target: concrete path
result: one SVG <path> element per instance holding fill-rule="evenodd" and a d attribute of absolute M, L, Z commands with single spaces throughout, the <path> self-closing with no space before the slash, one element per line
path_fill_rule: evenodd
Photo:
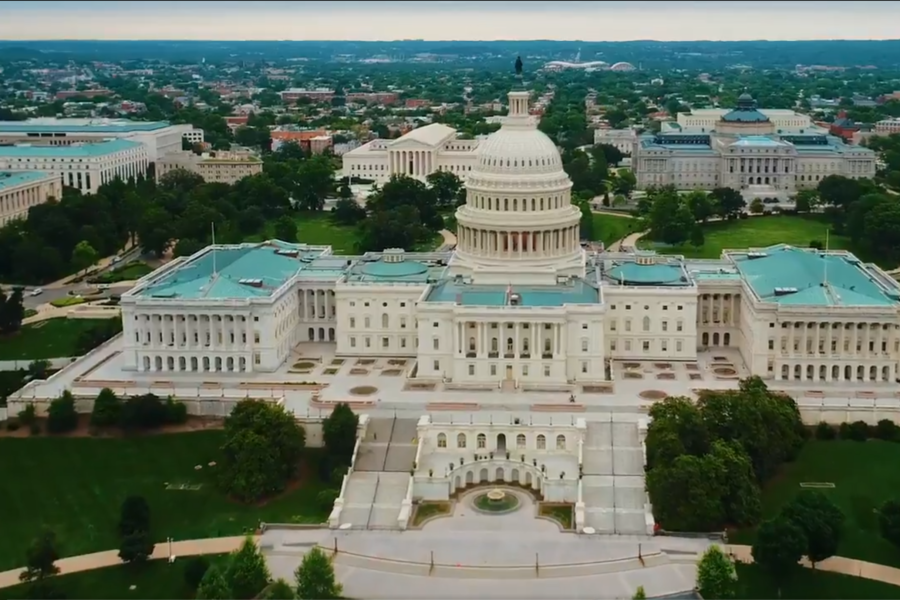
<path fill-rule="evenodd" d="M 609 252 L 616 252 L 620 251 L 622 247 L 627 247 L 632 248 L 636 247 L 638 240 L 648 233 L 648 231 L 639 232 L 633 233 L 620 240 L 610 245 Z"/>
<path fill-rule="evenodd" d="M 439 250 L 448 250 L 456 246 L 457 242 L 457 236 L 453 233 L 448 230 L 444 229 L 439 232 L 443 239 L 443 243 Z"/>
<path fill-rule="evenodd" d="M 177 556 L 188 556 L 229 553 L 239 548 L 245 536 L 233 536 L 231 537 L 213 538 L 173 542 L 171 546 L 171 554 Z M 55 563 L 60 570 L 60 575 L 75 573 L 121 564 L 117 549 L 100 552 L 61 559 Z M 24 569 L 20 568 L 8 571 L 0 572 L 0 588 L 11 587 L 20 584 L 19 575 Z M 150 559 L 165 559 L 169 557 L 170 548 L 166 542 L 158 542 Z"/>
<path fill-rule="evenodd" d="M 815 565 L 818 570 L 860 577 L 900 586 L 900 568 L 891 567 L 844 557 L 833 557 Z M 172 556 L 189 556 L 228 553 L 237 550 L 244 540 L 244 536 L 225 537 L 173 542 L 171 548 Z M 61 559 L 55 563 L 60 568 L 60 575 L 69 574 L 121 564 L 117 549 Z M 750 545 L 727 545 L 724 550 L 736 560 L 747 563 L 753 563 Z M 12 570 L 0 572 L 0 589 L 19 585 L 19 574 L 24 570 L 20 568 Z M 323 534 L 320 530 L 306 532 L 291 532 L 295 537 L 300 533 L 308 545 L 314 545 Z M 151 559 L 165 559 L 169 557 L 170 549 L 167 543 L 161 542 L 156 545 Z M 805 559 L 802 564 L 807 567 L 812 567 Z M 258 544 L 262 539 L 258 536 L 254 538 Z"/>

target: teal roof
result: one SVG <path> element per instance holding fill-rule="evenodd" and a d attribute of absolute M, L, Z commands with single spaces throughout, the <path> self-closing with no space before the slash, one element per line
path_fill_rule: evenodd
<path fill-rule="evenodd" d="M 787 144 L 778 140 L 773 139 L 766 136 L 756 135 L 750 136 L 743 136 L 736 142 L 731 145 L 741 147 L 780 147 L 787 146 Z"/>
<path fill-rule="evenodd" d="M 608 273 L 607 277 L 611 281 L 626 285 L 641 286 L 681 286 L 690 285 L 690 281 L 681 266 L 676 264 L 654 264 L 644 265 L 633 262 L 627 262 L 614 267 Z"/>
<path fill-rule="evenodd" d="M 571 283 L 560 284 L 553 286 L 515 286 L 493 285 L 475 285 L 457 280 L 444 280 L 432 288 L 425 302 L 451 302 L 463 306 L 509 306 L 510 292 L 520 298 L 519 306 L 529 307 L 559 307 L 569 304 L 600 304 L 599 290 L 582 280 L 575 280 Z"/>
<path fill-rule="evenodd" d="M 146 122 L 117 121 L 111 122 L 101 122 L 89 124 L 74 124 L 66 123 L 66 119 L 62 119 L 57 122 L 51 123 L 44 122 L 40 123 L 30 123 L 26 121 L 0 121 L 0 133 L 51 133 L 55 132 L 64 133 L 119 133 L 153 131 L 169 127 L 170 123 L 166 121 Z"/>
<path fill-rule="evenodd" d="M 447 267 L 440 261 L 422 262 L 408 259 L 387 261 L 382 258 L 375 260 L 368 260 L 364 259 L 356 263 L 348 272 L 348 281 L 377 283 L 382 282 L 419 283 L 423 284 L 439 280 L 443 275 Z"/>
<path fill-rule="evenodd" d="M 20 172 L 0 171 L 0 190 L 16 186 L 27 183 L 38 182 L 50 178 L 57 177 L 54 175 L 39 171 L 24 171 Z"/>
<path fill-rule="evenodd" d="M 102 142 L 65 146 L 48 146 L 28 145 L 0 146 L 0 158 L 21 157 L 78 158 L 88 158 L 106 155 L 139 147 L 140 143 L 122 139 L 117 139 Z"/>
<path fill-rule="evenodd" d="M 737 108 L 722 116 L 721 120 L 726 122 L 739 123 L 752 123 L 769 122 L 768 117 L 759 111 L 755 101 L 749 93 L 743 93 L 738 99 Z"/>
<path fill-rule="evenodd" d="M 888 290 L 879 285 L 859 260 L 847 253 L 825 253 L 782 245 L 778 245 L 756 251 L 758 256 L 753 258 L 751 253 L 734 253 L 730 254 L 741 274 L 757 295 L 764 301 L 787 305 L 840 306 L 890 306 L 897 303 L 900 295 L 897 290 Z"/>
<path fill-rule="evenodd" d="M 364 263 L 361 270 L 363 274 L 379 278 L 404 278 L 419 275 L 427 272 L 428 268 L 425 264 L 414 261 L 409 261 L 387 262 L 379 260 L 374 262 Z"/>
<path fill-rule="evenodd" d="M 314 262 L 314 255 L 321 254 L 322 249 L 276 241 L 253 245 L 209 248 L 201 255 L 178 266 L 172 271 L 139 291 L 136 295 L 144 298 L 221 299 L 248 299 L 269 296 L 298 272 Z"/>

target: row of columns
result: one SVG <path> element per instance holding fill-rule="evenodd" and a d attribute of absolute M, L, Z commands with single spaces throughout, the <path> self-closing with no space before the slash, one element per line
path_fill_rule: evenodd
<path fill-rule="evenodd" d="M 698 297 L 698 303 L 697 312 L 699 325 L 739 326 L 739 322 L 738 318 L 741 299 L 739 294 L 703 294 Z"/>
<path fill-rule="evenodd" d="M 887 331 L 879 323 L 802 323 L 789 323 L 784 327 L 778 343 L 779 350 L 783 347 L 782 353 L 788 355 L 821 355 L 839 358 L 851 357 L 858 358 L 878 358 L 892 353 L 898 340 L 894 327 L 889 325 Z"/>
<path fill-rule="evenodd" d="M 794 159 L 769 157 L 753 158 L 742 157 L 740 158 L 728 158 L 730 172 L 763 174 L 767 173 L 774 174 L 786 174 L 793 173 Z"/>
<path fill-rule="evenodd" d="M 434 155 L 431 151 L 423 150 L 398 150 L 389 152 L 390 174 L 400 174 L 412 177 L 425 177 L 435 170 Z"/>
<path fill-rule="evenodd" d="M 143 354 L 138 364 L 138 370 L 148 372 L 252 372 L 252 362 L 245 356 L 229 356 L 225 357 L 217 356 L 181 356 L 177 357 L 151 354 Z"/>
<path fill-rule="evenodd" d="M 301 298 L 300 311 L 304 321 L 329 321 L 334 319 L 336 310 L 336 305 L 333 291 L 329 290 L 301 290 L 299 293 Z"/>
<path fill-rule="evenodd" d="M 499 357 L 520 359 L 525 358 L 537 359 L 546 353 L 557 359 L 563 354 L 566 347 L 566 328 L 564 323 L 545 323 L 533 321 L 519 322 L 473 322 L 459 321 L 455 323 L 456 333 L 456 355 L 463 356 L 474 354 L 478 358 L 490 358 L 493 352 Z M 545 330 L 546 325 L 550 326 L 550 330 Z"/>
<path fill-rule="evenodd" d="M 252 321 L 246 315 L 235 316 L 222 314 L 202 315 L 197 316 L 191 315 L 147 314 L 140 316 L 133 324 L 135 342 L 150 349 L 195 349 L 204 348 L 212 351 L 244 348 L 253 337 Z"/>
<path fill-rule="evenodd" d="M 579 246 L 579 226 L 540 231 L 518 232 L 483 230 L 460 225 L 457 229 L 458 244 L 460 249 L 470 254 L 498 258 L 525 258 L 561 256 L 574 252 Z"/>
<path fill-rule="evenodd" d="M 0 192 L 0 225 L 19 216 L 26 216 L 29 208 L 41 204 L 47 200 L 46 185 L 42 184 L 5 193 Z"/>
<path fill-rule="evenodd" d="M 775 381 L 826 382 L 867 382 L 884 383 L 896 381 L 897 375 L 896 363 L 892 361 L 890 364 L 872 365 L 822 364 L 794 363 L 781 364 L 775 370 Z"/>

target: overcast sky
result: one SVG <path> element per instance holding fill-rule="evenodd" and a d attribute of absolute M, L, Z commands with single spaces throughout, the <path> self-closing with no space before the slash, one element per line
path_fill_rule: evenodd
<path fill-rule="evenodd" d="M 269 1 L 69 1 L 0 1 L 0 40 L 82 39 L 221 40 L 379 40 L 415 39 L 438 40 L 515 40 L 548 39 L 596 41 L 655 40 L 741 40 L 900 39 L 900 1 L 815 2 L 809 1 L 694 2 L 690 1 L 521 1 L 517 2 L 412 0 L 408 1 L 281 2 Z"/>

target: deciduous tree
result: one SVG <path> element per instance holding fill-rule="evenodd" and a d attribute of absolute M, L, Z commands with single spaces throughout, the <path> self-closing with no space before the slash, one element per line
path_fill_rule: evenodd
<path fill-rule="evenodd" d="M 880 533 L 883 538 L 900 549 L 900 500 L 892 499 L 882 504 L 879 510 L 878 516 Z"/>
<path fill-rule="evenodd" d="M 145 531 L 136 531 L 123 537 L 121 541 L 118 555 L 121 560 L 126 563 L 137 564 L 142 563 L 147 561 L 153 553 L 155 546 L 151 539 L 149 532 Z"/>
<path fill-rule="evenodd" d="M 802 530 L 807 541 L 807 545 L 805 553 L 813 565 L 835 555 L 842 535 L 845 518 L 839 507 L 834 504 L 824 493 L 818 490 L 803 490 L 790 502 L 782 510 L 782 515 L 796 524 Z"/>
<path fill-rule="evenodd" d="M 120 509 L 120 517 L 118 525 L 119 534 L 123 537 L 139 532 L 150 532 L 150 508 L 145 498 L 141 496 L 132 495 L 125 498 Z"/>
<path fill-rule="evenodd" d="M 708 548 L 699 561 L 697 568 L 697 587 L 700 594 L 703 598 L 722 600 L 726 600 L 735 596 L 737 591 L 737 577 L 734 565 L 717 544 Z"/>
<path fill-rule="evenodd" d="M 324 444 L 330 456 L 337 458 L 338 464 L 349 465 L 356 442 L 359 418 L 347 404 L 342 402 L 337 404 L 330 415 L 324 419 L 322 426 Z"/>
<path fill-rule="evenodd" d="M 791 521 L 783 517 L 779 517 L 775 519 L 763 522 L 758 529 L 757 538 L 752 547 L 752 555 L 755 563 L 767 573 L 779 587 L 779 597 L 781 592 L 781 586 L 788 580 L 798 567 L 800 561 L 807 547 L 807 541 L 801 529 Z"/>
<path fill-rule="evenodd" d="M 59 573 L 59 568 L 54 564 L 59 558 L 59 553 L 57 549 L 55 534 L 49 530 L 43 530 L 31 543 L 26 554 L 25 568 L 19 575 L 20 581 L 28 583 L 40 582 Z"/>

